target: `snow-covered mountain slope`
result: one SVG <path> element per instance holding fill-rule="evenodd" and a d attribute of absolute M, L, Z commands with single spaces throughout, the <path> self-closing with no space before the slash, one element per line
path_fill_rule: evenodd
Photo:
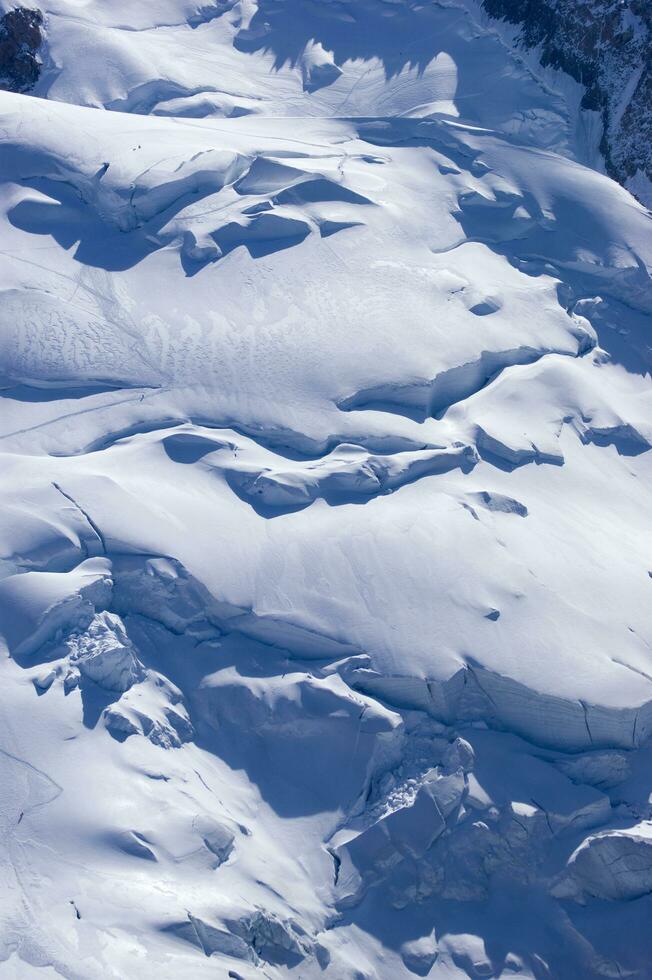
<path fill-rule="evenodd" d="M 0 88 L 28 92 L 53 99 L 144 114 L 202 117 L 257 113 L 296 114 L 387 114 L 431 107 L 522 134 L 559 149 L 569 142 L 582 161 L 598 165 L 650 205 L 650 11 L 643 0 L 558 0 L 515 3 L 510 0 L 453 0 L 423 3 L 416 0 L 341 0 L 337 3 L 300 0 L 228 0 L 202 5 L 184 0 L 170 0 L 158 5 L 57 1 L 37 7 L 13 6 L 5 0 L 0 25 Z"/>
<path fill-rule="evenodd" d="M 0 976 L 399 979 L 403 977 L 649 977 L 651 896 L 652 560 L 650 556 L 652 239 L 648 212 L 611 179 L 583 166 L 578 91 L 535 74 L 472 5 L 288 3 L 169 5 L 69 4 L 43 10 L 47 49 L 37 94 L 0 94 L 0 449 L 1 823 Z"/>
<path fill-rule="evenodd" d="M 193 117 L 229 117 L 254 114 L 298 116 L 369 116 L 442 112 L 526 138 L 530 142 L 566 150 L 596 137 L 585 133 L 587 120 L 577 114 L 585 89 L 565 75 L 530 66 L 500 37 L 499 26 L 468 0 L 425 4 L 411 0 L 343 0 L 334 4 L 325 0 L 228 0 L 202 5 L 193 0 L 165 0 L 156 4 L 55 1 L 40 5 L 42 43 L 33 53 L 42 66 L 32 93 L 48 99 L 133 113 Z"/>

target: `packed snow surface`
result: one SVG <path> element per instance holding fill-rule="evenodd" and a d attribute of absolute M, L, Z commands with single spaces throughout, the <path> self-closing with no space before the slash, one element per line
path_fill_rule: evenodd
<path fill-rule="evenodd" d="M 575 82 L 527 65 L 472 2 L 224 0 L 216 4 L 52 1 L 43 5 L 45 44 L 36 97 L 0 92 L 0 650 L 0 874 L 1 977 L 362 979 L 650 977 L 652 893 L 652 536 L 650 532 L 652 435 L 651 216 L 627 191 L 586 165 L 590 135 Z"/>

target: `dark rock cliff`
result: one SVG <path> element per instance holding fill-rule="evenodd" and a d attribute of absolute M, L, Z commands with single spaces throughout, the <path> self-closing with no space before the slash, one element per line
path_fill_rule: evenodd
<path fill-rule="evenodd" d="M 41 30 L 43 23 L 43 16 L 40 11 L 23 7 L 18 7 L 7 12 L 0 19 L 0 89 L 16 92 L 25 92 L 30 90 L 38 79 L 41 67 L 38 54 L 43 39 Z"/>
<path fill-rule="evenodd" d="M 484 9 L 493 17 L 521 26 L 519 41 L 526 48 L 540 48 L 540 63 L 563 70 L 587 88 L 582 107 L 599 111 L 602 116 L 604 132 L 600 149 L 605 159 L 607 171 L 613 178 L 632 187 L 630 179 L 642 173 L 652 182 L 652 4 L 645 0 L 483 0 Z"/>

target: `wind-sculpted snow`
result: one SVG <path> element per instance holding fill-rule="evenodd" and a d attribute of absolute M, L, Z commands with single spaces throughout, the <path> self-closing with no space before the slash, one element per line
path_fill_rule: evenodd
<path fill-rule="evenodd" d="M 626 191 L 579 161 L 591 158 L 577 91 L 554 74 L 536 76 L 470 3 L 298 2 L 72 6 L 65 0 L 44 10 L 42 66 L 34 97 L 0 92 L 0 493 L 0 644 L 1 650 L 0 973 L 75 978 L 202 977 L 391 980 L 405 977 L 646 978 L 649 974 L 652 681 L 650 490 L 652 447 L 650 216 Z"/>

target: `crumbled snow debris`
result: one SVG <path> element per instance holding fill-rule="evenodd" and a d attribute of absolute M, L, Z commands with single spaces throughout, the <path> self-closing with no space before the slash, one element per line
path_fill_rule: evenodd
<path fill-rule="evenodd" d="M 193 737 L 194 731 L 180 691 L 166 679 L 150 671 L 143 675 L 139 682 L 133 683 L 117 701 L 106 708 L 103 715 L 108 731 L 120 735 L 142 734 L 154 744 L 162 748 L 178 748 Z"/>
<path fill-rule="evenodd" d="M 143 679 L 144 669 L 138 660 L 131 641 L 128 637 L 120 617 L 111 612 L 103 612 L 96 615 L 83 633 L 74 634 L 67 642 L 71 667 L 76 668 L 82 676 L 109 690 L 121 692 L 127 691 L 133 684 Z"/>

